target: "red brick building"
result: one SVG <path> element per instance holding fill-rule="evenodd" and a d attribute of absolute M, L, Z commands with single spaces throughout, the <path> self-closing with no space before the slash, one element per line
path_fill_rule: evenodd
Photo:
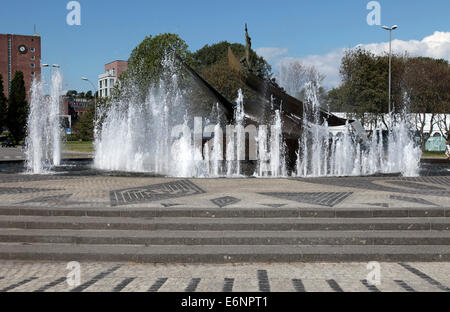
<path fill-rule="evenodd" d="M 2 74 L 5 93 L 5 95 L 8 99 L 11 86 L 11 82 L 13 79 L 16 71 L 22 71 L 24 75 L 25 86 L 27 93 L 27 100 L 29 100 L 29 93 L 33 78 L 41 76 L 41 37 L 36 34 L 32 36 L 8 34 L 0 34 L 0 74 Z"/>
<path fill-rule="evenodd" d="M 111 96 L 112 90 L 117 82 L 120 75 L 127 69 L 128 63 L 127 61 L 117 60 L 116 61 L 109 63 L 105 65 L 105 73 L 99 75 L 98 80 L 98 87 L 99 97 L 106 97 Z"/>

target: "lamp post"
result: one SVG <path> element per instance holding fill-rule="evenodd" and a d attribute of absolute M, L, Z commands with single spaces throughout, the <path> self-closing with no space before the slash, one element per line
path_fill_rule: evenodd
<path fill-rule="evenodd" d="M 96 123 L 97 121 L 97 107 L 96 103 L 97 97 L 97 90 L 95 86 L 88 78 L 84 77 L 82 77 L 82 80 L 86 81 L 91 84 L 94 89 L 94 117 Z"/>
<path fill-rule="evenodd" d="M 391 103 L 391 64 L 392 60 L 391 47 L 392 35 L 392 31 L 398 28 L 398 27 L 399 26 L 395 25 L 391 27 L 386 26 L 382 26 L 382 28 L 389 31 L 389 92 L 389 117 L 391 122 L 391 126 L 392 128 Z"/>

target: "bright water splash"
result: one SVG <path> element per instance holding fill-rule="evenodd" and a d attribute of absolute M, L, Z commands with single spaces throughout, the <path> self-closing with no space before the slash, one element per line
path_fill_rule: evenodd
<path fill-rule="evenodd" d="M 260 125 L 258 128 L 256 140 L 257 146 L 257 164 L 254 176 L 259 177 L 287 177 L 286 158 L 285 154 L 286 150 L 282 130 L 283 125 L 281 117 L 280 109 L 274 110 L 274 115 L 270 129 L 265 125 Z M 273 98 L 271 102 L 273 110 Z"/>
<path fill-rule="evenodd" d="M 245 152 L 244 105 L 243 93 L 239 89 L 235 112 L 235 125 L 228 125 L 224 134 L 218 118 L 216 124 L 207 126 L 205 133 L 214 133 L 206 143 L 202 144 L 203 134 L 198 142 L 197 133 L 190 130 L 188 121 L 193 117 L 187 114 L 182 92 L 178 86 L 178 78 L 171 59 L 164 61 L 165 76 L 158 85 L 151 87 L 145 100 L 139 100 L 132 87 L 128 93 L 132 95 L 114 100 L 105 113 L 101 129 L 96 133 L 94 166 L 99 169 L 116 171 L 147 172 L 176 177 L 242 177 L 244 169 L 241 162 L 245 160 Z M 307 100 L 304 109 L 304 126 L 297 154 L 296 170 L 292 175 L 303 176 L 338 176 L 398 172 L 408 176 L 417 175 L 420 158 L 420 149 L 415 146 L 409 134 L 406 122 L 399 122 L 387 139 L 381 131 L 375 131 L 367 143 L 356 142 L 351 125 L 347 124 L 341 136 L 332 136 L 326 121 L 320 121 L 320 104 L 317 97 L 318 84 L 308 83 L 305 88 Z M 254 175 L 258 177 L 287 177 L 286 152 L 282 130 L 281 109 L 275 110 L 271 126 L 260 125 L 253 135 L 256 136 L 258 161 Z M 226 133 L 225 161 L 223 161 L 223 137 Z M 384 143 L 385 138 L 389 143 L 387 148 Z"/>
<path fill-rule="evenodd" d="M 287 175 L 286 169 L 285 152 L 285 148 L 283 139 L 282 128 L 282 123 L 281 119 L 280 110 L 276 110 L 272 127 L 271 125 L 270 142 L 270 154 L 269 158 L 270 168 L 270 176 L 275 177 L 286 177 Z"/>
<path fill-rule="evenodd" d="M 241 175 L 241 162 L 245 160 L 245 143 L 244 120 L 245 114 L 243 105 L 244 99 L 242 89 L 238 89 L 238 97 L 236 100 L 236 105 L 234 115 L 236 124 L 235 127 L 229 125 L 226 130 L 227 136 L 226 162 L 227 168 L 227 177 L 237 176 L 237 177 Z"/>
<path fill-rule="evenodd" d="M 394 125 L 393 130 L 389 135 L 389 141 L 387 161 L 387 167 L 390 172 L 401 172 L 403 176 L 412 177 L 419 175 L 419 166 L 422 152 L 419 146 L 412 140 L 405 116 L 403 117 L 401 122 Z"/>
<path fill-rule="evenodd" d="M 301 138 L 299 142 L 299 150 L 297 154 L 297 175 L 302 176 L 323 176 L 328 174 L 329 147 L 328 149 L 330 135 L 327 123 L 328 122 L 320 120 L 320 104 L 317 95 L 317 90 L 318 86 L 312 82 L 308 82 L 305 86 L 305 94 L 307 99 L 304 103 L 303 112 L 303 130 Z M 345 165 L 339 160 L 337 169 L 340 170 L 341 166 Z M 338 144 L 334 146 L 340 150 L 341 144 Z M 339 156 L 344 156 L 344 159 L 348 158 L 345 155 L 339 154 Z M 346 152 L 345 147 L 343 151 Z"/>
<path fill-rule="evenodd" d="M 128 96 L 113 100 L 110 107 L 103 114 L 104 120 L 95 140 L 95 152 L 94 167 L 105 170 L 135 172 L 150 172 L 163 175 L 178 177 L 202 176 L 204 162 L 201 153 L 201 147 L 195 146 L 185 116 L 185 106 L 182 94 L 178 85 L 178 77 L 172 59 L 167 58 L 164 62 L 165 75 L 156 86 L 151 87 L 145 100 L 140 100 L 136 95 L 134 87 L 129 87 Z"/>
<path fill-rule="evenodd" d="M 329 176 L 349 176 L 370 175 L 378 173 L 400 173 L 404 176 L 418 176 L 421 154 L 420 147 L 415 144 L 408 126 L 406 114 L 394 125 L 387 138 L 383 138 L 383 131 L 375 130 L 365 145 L 355 134 L 350 124 L 346 124 L 344 131 L 338 136 L 333 136 L 325 120 L 321 125 L 319 118 L 320 104 L 317 99 L 318 85 L 309 82 L 305 87 L 307 101 L 305 102 L 303 132 L 299 145 L 299 151 L 297 152 L 296 175 L 312 177 Z"/>
<path fill-rule="evenodd" d="M 220 177 L 223 173 L 222 174 L 223 166 L 223 132 L 221 128 L 220 121 L 220 116 L 219 105 L 217 102 L 216 107 L 216 114 L 217 122 L 212 129 L 212 125 L 207 126 L 205 129 L 208 133 L 211 129 L 213 134 L 213 139 L 205 143 L 204 153 L 206 157 L 204 157 L 207 175 L 210 177 Z"/>
<path fill-rule="evenodd" d="M 61 142 L 62 130 L 60 124 L 60 97 L 62 89 L 62 73 L 58 70 L 54 70 L 51 77 L 50 96 L 45 96 L 44 89 L 45 82 L 36 80 L 32 80 L 30 110 L 27 122 L 26 154 L 26 164 L 27 170 L 31 173 L 38 174 L 47 173 L 54 166 L 59 166 L 61 163 Z"/>
<path fill-rule="evenodd" d="M 53 164 L 55 166 L 59 166 L 61 163 L 61 141 L 62 131 L 60 123 L 61 105 L 60 101 L 60 97 L 62 93 L 62 75 L 60 70 L 56 69 L 52 76 L 50 100 L 50 110 L 49 114 L 50 124 L 49 130 L 52 137 L 53 149 L 52 148 Z"/>

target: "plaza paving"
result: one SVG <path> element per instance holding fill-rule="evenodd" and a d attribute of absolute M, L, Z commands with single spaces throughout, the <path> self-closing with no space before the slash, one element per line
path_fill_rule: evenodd
<path fill-rule="evenodd" d="M 68 272 L 66 266 L 69 261 L 81 262 L 82 282 L 74 291 L 376 291 L 448 291 L 450 284 L 450 175 L 404 178 L 399 176 L 265 179 L 248 178 L 224 179 L 196 179 L 153 177 L 147 175 L 111 174 L 92 172 L 75 174 L 71 171 L 45 175 L 33 175 L 21 173 L 0 173 L 0 286 L 5 291 L 70 291 L 65 278 Z M 366 283 L 369 261 L 380 261 L 382 284 L 375 286 Z"/>
<path fill-rule="evenodd" d="M 162 208 L 176 207 L 181 208 L 311 208 L 328 207 L 336 209 L 345 208 L 367 208 L 380 207 L 384 208 L 419 207 L 450 207 L 450 176 L 430 176 L 413 178 L 391 177 L 369 177 L 258 179 L 253 178 L 239 179 L 183 179 L 137 176 L 80 176 L 61 173 L 52 175 L 5 174 L 0 173 L 0 201 L 2 206 L 32 206 L 85 207 Z"/>
<path fill-rule="evenodd" d="M 36 262 L 0 261 L 0 291 L 21 292 L 54 292 L 79 291 L 90 292 L 94 291 L 107 292 L 254 292 L 262 291 L 267 292 L 371 292 L 381 291 L 386 292 L 450 292 L 450 263 L 380 263 L 380 284 L 367 283 L 368 274 L 367 263 L 290 263 L 268 264 L 218 264 L 212 265 L 152 264 L 85 262 L 80 262 L 80 283 L 76 285 L 69 285 L 67 277 L 71 270 L 67 268 L 67 262 Z"/>
<path fill-rule="evenodd" d="M 25 158 L 24 151 L 22 148 L 10 148 L 0 147 L 0 161 L 7 161 L 22 160 Z"/>

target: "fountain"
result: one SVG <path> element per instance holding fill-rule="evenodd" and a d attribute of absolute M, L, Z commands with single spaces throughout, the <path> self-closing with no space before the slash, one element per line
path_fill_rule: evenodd
<path fill-rule="evenodd" d="M 192 176 L 201 175 L 202 157 L 198 155 L 201 147 L 193 145 L 186 114 L 186 109 L 181 90 L 178 86 L 178 76 L 174 69 L 173 61 L 166 58 L 164 62 L 165 74 L 158 84 L 151 87 L 144 101 L 136 95 L 135 88 L 132 83 L 126 87 L 126 95 L 112 100 L 110 107 L 107 111 L 100 111 L 99 114 L 105 116 L 101 128 L 96 136 L 95 147 L 94 167 L 103 170 L 135 172 L 152 172 L 156 174 L 174 176 Z"/>
<path fill-rule="evenodd" d="M 293 146 L 287 144 L 289 135 L 292 144 L 292 133 L 285 132 L 286 114 L 281 104 L 277 105 L 274 96 L 270 101 L 268 125 L 256 122 L 252 116 L 246 112 L 243 92 L 239 90 L 235 104 L 230 104 L 233 111 L 233 117 L 222 131 L 219 101 L 213 109 L 216 115 L 217 122 L 211 124 L 207 118 L 190 116 L 185 97 L 186 92 L 179 85 L 179 78 L 173 58 L 168 57 L 163 61 L 164 74 L 158 84 L 152 85 L 143 100 L 132 83 L 127 86 L 121 96 L 113 99 L 107 109 L 98 112 L 103 124 L 95 129 L 95 152 L 93 167 L 97 170 L 147 173 L 175 177 L 227 177 L 231 178 L 248 176 L 263 177 L 289 177 L 356 176 L 383 173 L 400 173 L 405 176 L 417 176 L 421 153 L 412 140 L 406 118 L 399 118 L 388 134 L 380 129 L 374 130 L 368 140 L 362 140 L 349 120 L 339 135 L 335 135 L 327 122 L 337 123 L 321 110 L 317 95 L 318 83 L 308 82 L 305 86 L 306 101 L 302 105 L 302 115 L 297 142 L 296 159 L 293 166 L 288 165 Z M 44 96 L 44 81 L 33 80 L 26 143 L 26 163 L 27 171 L 35 174 L 50 173 L 52 169 L 61 165 L 61 130 L 59 122 L 62 75 L 58 69 L 52 73 L 50 96 Z M 208 125 L 203 129 L 203 121 Z M 190 130 L 193 121 L 194 131 Z"/>
<path fill-rule="evenodd" d="M 61 139 L 62 131 L 60 125 L 60 97 L 62 89 L 62 73 L 57 69 L 52 72 L 50 90 L 50 96 L 45 95 L 44 90 L 45 82 L 34 79 L 32 83 L 31 94 L 30 110 L 27 122 L 27 135 L 25 143 L 26 147 L 25 154 L 27 171 L 34 174 L 49 173 L 52 167 L 61 165 Z"/>
<path fill-rule="evenodd" d="M 399 119 L 393 126 L 387 137 L 387 147 L 384 143 L 382 129 L 376 129 L 365 144 L 348 123 L 345 126 L 345 130 L 338 136 L 333 135 L 326 121 L 321 124 L 319 118 L 318 109 L 320 105 L 317 95 L 319 87 L 316 83 L 307 83 L 305 87 L 307 99 L 305 103 L 304 114 L 303 133 L 299 143 L 300 148 L 297 154 L 296 171 L 297 176 L 319 177 L 324 176 L 349 176 L 372 175 L 378 173 L 400 173 L 404 176 L 418 176 L 421 153 L 420 147 L 415 144 L 411 135 L 408 124 L 406 111 L 402 113 Z"/>
<path fill-rule="evenodd" d="M 420 159 L 420 150 L 413 142 L 404 119 L 395 125 L 387 138 L 388 145 L 384 144 L 383 131 L 377 129 L 367 141 L 362 140 L 348 120 L 343 131 L 339 136 L 333 135 L 326 119 L 322 120 L 323 116 L 317 96 L 318 84 L 309 82 L 305 85 L 307 99 L 303 105 L 303 113 L 301 135 L 298 141 L 297 159 L 294 168 L 287 168 L 287 148 L 283 130 L 282 107 L 271 104 L 273 117 L 270 125 L 250 123 L 250 117 L 245 111 L 243 91 L 239 90 L 233 110 L 234 122 L 226 126 L 226 146 L 223 145 L 223 134 L 220 123 L 210 124 L 202 130 L 202 118 L 189 116 L 184 97 L 185 92 L 178 87 L 178 76 L 175 71 L 174 60 L 169 57 L 163 63 L 166 74 L 157 85 L 151 87 L 145 100 L 140 102 L 133 92 L 126 92 L 129 96 L 114 100 L 105 115 L 104 121 L 95 143 L 94 168 L 111 171 L 148 172 L 159 175 L 178 177 L 242 177 L 251 175 L 257 177 L 286 177 L 290 175 L 305 177 L 368 175 L 379 173 L 401 173 L 406 176 L 417 176 Z M 257 155 L 253 173 L 249 173 L 248 168 L 244 171 L 243 165 L 251 162 L 253 153 Z M 194 132 L 189 126 L 194 119 Z M 217 114 L 220 112 L 216 103 Z"/>
<path fill-rule="evenodd" d="M 306 82 L 305 87 L 306 99 L 304 103 L 288 94 L 273 81 L 264 80 L 253 72 L 251 64 L 241 64 L 229 48 L 228 57 L 230 69 L 236 71 L 244 85 L 256 93 L 256 100 L 246 101 L 242 90 L 238 91 L 235 103 L 229 101 L 180 58 L 172 53 L 168 53 L 162 62 L 163 73 L 158 83 L 152 84 L 144 95 L 139 87 L 139 83 L 131 79 L 122 84 L 120 95 L 114 96 L 107 105 L 97 111 L 101 123 L 96 124 L 94 130 L 94 150 L 93 169 L 97 171 L 147 173 L 161 176 L 215 178 L 221 177 L 236 178 L 251 176 L 258 177 L 290 177 L 358 176 L 385 173 L 400 173 L 405 176 L 418 176 L 421 152 L 411 138 L 406 115 L 393 124 L 390 133 L 377 128 L 369 138 L 358 122 L 338 117 L 322 109 L 317 95 L 319 88 L 318 82 Z M 58 69 L 52 73 L 50 96 L 44 96 L 44 82 L 35 80 L 32 86 L 30 110 L 26 143 L 26 166 L 30 173 L 46 173 L 61 165 L 61 131 L 59 123 L 62 76 Z M 191 104 L 187 100 L 190 89 L 181 86 L 180 64 L 214 101 L 211 123 L 208 116 L 196 117 L 191 112 Z M 336 136 L 333 130 L 337 125 L 344 129 Z"/>

